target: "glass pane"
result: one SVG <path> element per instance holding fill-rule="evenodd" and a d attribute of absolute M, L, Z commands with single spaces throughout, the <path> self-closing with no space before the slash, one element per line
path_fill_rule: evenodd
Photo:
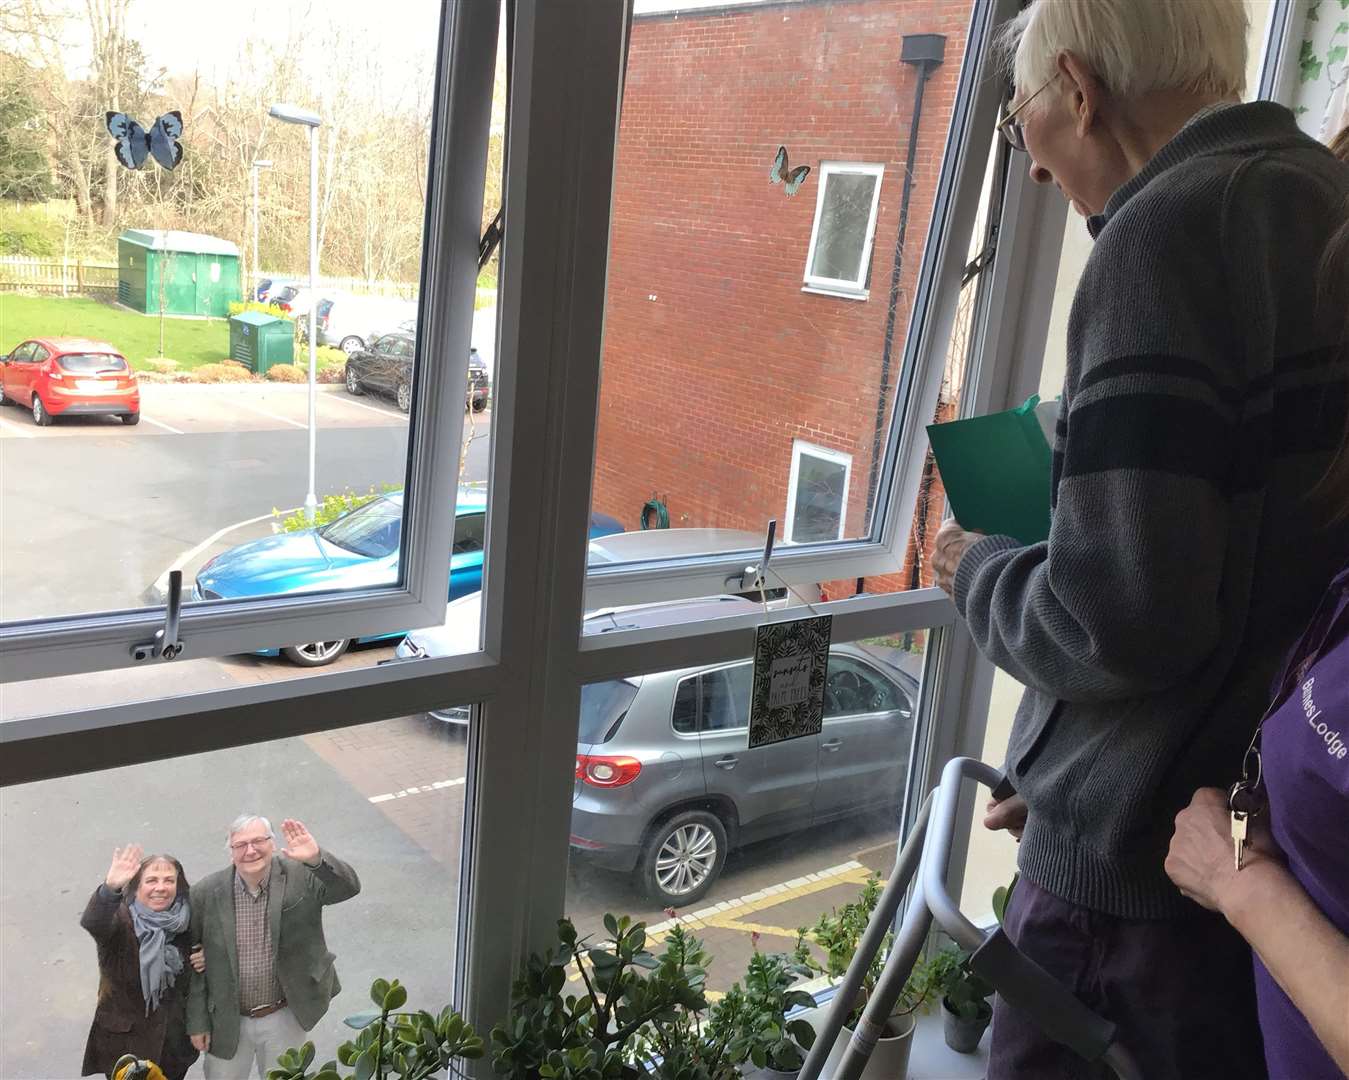
<path fill-rule="evenodd" d="M 818 235 L 815 251 L 809 272 L 809 276 L 850 281 L 861 285 L 862 258 L 869 233 L 873 197 L 877 181 L 875 176 L 840 171 L 826 174 L 823 202 L 819 212 Z"/>
<path fill-rule="evenodd" d="M 640 678 L 624 715 L 603 746 L 583 745 L 574 791 L 567 910 L 580 932 L 603 937 L 603 913 L 628 914 L 651 926 L 657 947 L 672 924 L 668 908 L 703 940 L 712 955 L 708 984 L 717 997 L 743 977 L 754 948 L 764 952 L 791 951 L 803 926 L 808 950 L 821 966 L 826 954 L 814 942 L 814 927 L 834 908 L 855 900 L 870 874 L 888 875 L 896 854 L 898 817 L 906 791 L 926 634 L 833 644 L 827 672 L 822 733 L 749 749 L 747 724 L 753 665 L 721 664 L 648 674 Z M 700 734 L 694 734 L 689 714 L 700 707 L 690 688 L 702 685 Z M 806 985 L 823 985 L 827 973 L 818 971 Z"/>
<path fill-rule="evenodd" d="M 397 580 L 418 312 L 439 31 L 444 6 L 436 0 L 396 0 L 391 10 L 345 5 L 315 22 L 278 17 L 277 5 L 248 0 L 206 34 L 187 41 L 164 4 L 25 5 L 5 27 L 31 47 L 19 77 L 22 129 L 34 133 L 42 173 L 23 201 L 3 209 L 0 301 L 0 385 L 7 408 L 0 412 L 5 523 L 0 550 L 0 620 L 10 622 L 162 603 L 168 569 L 181 569 L 194 599 L 239 598 L 371 587 Z M 386 501 L 388 528 L 374 545 L 343 546 L 319 529 L 363 500 Z M 462 471 L 465 483 L 485 483 L 490 378 L 465 394 L 475 409 Z M 493 213 L 500 195 L 499 168 L 487 187 Z"/>
<path fill-rule="evenodd" d="M 841 498 L 835 477 L 824 478 L 827 494 L 791 542 L 870 537 L 884 458 L 899 433 L 891 429 L 920 266 L 931 241 L 934 201 L 973 8 L 971 0 L 919 7 L 902 0 L 875 0 L 861 19 L 848 4 L 797 4 L 786 19 L 779 4 L 761 3 L 714 7 L 637 3 L 633 18 L 617 144 L 593 509 L 614 519 L 626 535 L 592 546 L 593 564 L 762 549 L 768 519 L 779 521 L 779 539 L 800 511 L 792 494 L 797 439 L 851 459 L 852 478 Z M 897 45 L 909 34 L 937 34 L 941 51 L 918 102 L 919 67 L 897 59 Z M 871 287 L 845 295 L 806 285 L 820 275 Z"/>
<path fill-rule="evenodd" d="M 167 1067 L 194 1055 L 183 1045 L 188 1029 L 206 1028 L 222 1057 L 235 1032 L 255 1030 L 259 1020 L 240 1020 L 240 1010 L 288 998 L 288 1010 L 271 1024 L 316 1043 L 320 1064 L 356 1033 L 342 1019 L 370 1009 L 369 987 L 376 978 L 399 979 L 409 990 L 409 1004 L 435 1013 L 453 1001 L 460 860 L 470 739 L 452 709 L 411 717 L 0 790 L 0 824 L 5 838 L 0 889 L 5 915 L 0 945 L 0 1071 L 7 1079 L 65 1077 L 107 1070 L 123 1051 L 144 1055 Z M 178 969 L 147 1022 L 141 970 L 150 960 L 132 932 L 139 908 L 172 913 L 148 920 L 166 922 L 165 964 Z M 139 863 L 114 860 L 115 849 L 131 846 L 177 858 L 183 874 L 171 886 L 154 863 L 141 878 L 146 888 L 112 892 Z M 198 941 L 205 944 L 205 975 L 180 965 Z M 264 951 L 250 951 L 246 941 L 277 942 L 270 980 Z M 274 840 L 260 819 L 230 826 L 245 813 L 267 815 Z M 186 899 L 186 917 L 169 904 L 170 892 Z M 162 1015 L 169 1039 L 148 1031 Z M 53 847 L 52 822 L 70 825 Z M 236 877 L 249 887 L 236 899 Z M 187 1075 L 202 1076 L 200 1060 Z"/>
<path fill-rule="evenodd" d="M 847 492 L 848 469 L 845 463 L 815 455 L 803 450 L 800 454 L 790 521 L 787 538 L 799 542 L 826 541 L 839 539 Z"/>

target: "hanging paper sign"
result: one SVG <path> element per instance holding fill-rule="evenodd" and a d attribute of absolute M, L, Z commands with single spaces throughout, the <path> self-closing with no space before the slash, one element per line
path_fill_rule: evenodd
<path fill-rule="evenodd" d="M 832 616 L 824 616 L 761 626 L 757 629 L 754 659 L 754 674 L 749 723 L 749 748 L 820 733 L 822 728 L 824 689 L 832 630 Z"/>

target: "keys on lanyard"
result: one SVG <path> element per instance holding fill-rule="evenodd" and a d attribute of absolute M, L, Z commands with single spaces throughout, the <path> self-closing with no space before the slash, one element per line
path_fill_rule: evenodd
<path fill-rule="evenodd" d="M 1248 841 L 1247 835 L 1249 822 L 1264 812 L 1267 802 L 1262 783 L 1261 762 L 1259 749 L 1252 745 L 1243 764 L 1242 779 L 1232 785 L 1228 793 L 1228 800 L 1231 823 L 1231 834 L 1234 846 L 1235 869 L 1239 872 L 1243 868 L 1244 850 Z M 1249 764 L 1254 761 L 1254 779 L 1250 774 Z"/>

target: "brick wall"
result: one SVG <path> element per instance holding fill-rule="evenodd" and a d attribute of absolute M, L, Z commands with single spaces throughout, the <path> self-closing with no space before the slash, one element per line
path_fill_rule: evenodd
<path fill-rule="evenodd" d="M 885 342 L 886 316 L 918 69 L 899 60 L 903 34 L 946 34 L 946 58 L 925 87 L 890 363 L 888 414 L 902 359 L 910 305 L 923 251 L 963 52 L 971 0 L 811 0 L 635 19 L 633 24 L 617 154 L 594 505 L 636 529 L 642 504 L 655 493 L 667 502 L 672 526 L 713 526 L 761 530 L 771 516 L 783 521 L 794 438 L 853 455 L 844 535 L 863 534 Z M 885 164 L 865 301 L 801 291 L 823 160 Z M 814 169 L 795 198 L 767 181 L 778 144 Z M 907 586 L 908 567 L 899 576 L 867 580 L 868 591 Z"/>

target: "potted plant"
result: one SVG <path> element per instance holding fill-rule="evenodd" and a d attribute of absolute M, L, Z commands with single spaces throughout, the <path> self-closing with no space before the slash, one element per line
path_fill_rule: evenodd
<path fill-rule="evenodd" d="M 992 1007 L 988 999 L 993 993 L 993 987 L 970 968 L 970 955 L 954 946 L 949 946 L 933 959 L 937 969 L 935 973 L 942 995 L 944 1036 L 947 1046 L 959 1053 L 972 1053 L 976 1051 L 983 1034 L 992 1018 Z"/>
<path fill-rule="evenodd" d="M 308 1070 L 316 1058 L 315 1044 L 307 1041 L 302 1047 L 288 1049 L 277 1058 L 277 1067 L 268 1070 L 266 1080 L 381 1080 L 392 1076 L 407 1080 L 421 1080 L 455 1070 L 455 1060 L 482 1058 L 485 1043 L 462 1018 L 447 1005 L 436 1017 L 423 1010 L 400 1013 L 407 1001 L 407 990 L 396 980 L 376 979 L 369 992 L 376 1009 L 344 1019 L 346 1024 L 358 1031 L 356 1038 L 339 1046 L 336 1060 L 329 1060 L 312 1073 Z M 345 1076 L 338 1069 L 339 1062 L 354 1070 Z"/>
<path fill-rule="evenodd" d="M 858 899 L 821 917 L 812 929 L 799 929 L 795 959 L 837 980 L 845 974 L 882 892 L 878 875 L 873 874 L 865 883 Z M 862 1074 L 863 1080 L 898 1080 L 906 1075 L 917 1011 L 925 1010 L 939 990 L 935 962 L 920 962 L 914 967 Z M 831 1052 L 823 1073 L 828 1076 L 836 1069 L 854 1029 L 875 990 L 893 939 L 893 934 L 887 934 L 880 949 L 868 967 L 842 1033 Z M 827 958 L 823 966 L 816 961 L 805 942 L 807 935 L 825 949 Z"/>
<path fill-rule="evenodd" d="M 815 1029 L 803 1018 L 787 1019 L 787 1013 L 794 1008 L 810 1009 L 815 1005 L 814 998 L 806 992 L 790 989 L 797 978 L 811 974 L 813 968 L 795 956 L 781 953 L 763 954 L 755 948 L 746 973 L 742 1022 L 747 1059 L 754 1069 L 746 1075 L 756 1075 L 764 1079 L 795 1077 L 804 1064 L 805 1054 L 815 1043 Z"/>
<path fill-rule="evenodd" d="M 646 925 L 606 913 L 603 921 L 609 937 L 602 945 L 588 945 L 568 919 L 558 920 L 558 949 L 531 955 L 513 987 L 510 1020 L 492 1030 L 494 1070 L 515 1080 L 623 1080 L 651 1075 L 647 1065 L 653 1054 L 669 1048 L 673 1054 L 689 1052 L 688 1015 L 707 1011 L 701 964 L 707 954 L 677 926 L 668 937 L 666 953 L 659 959 L 647 950 Z M 582 983 L 583 994 L 565 994 L 568 969 L 574 966 Z M 690 1080 L 719 1080 L 726 1074 L 697 1069 L 688 1073 Z M 675 1080 L 675 1072 L 660 1075 Z"/>

